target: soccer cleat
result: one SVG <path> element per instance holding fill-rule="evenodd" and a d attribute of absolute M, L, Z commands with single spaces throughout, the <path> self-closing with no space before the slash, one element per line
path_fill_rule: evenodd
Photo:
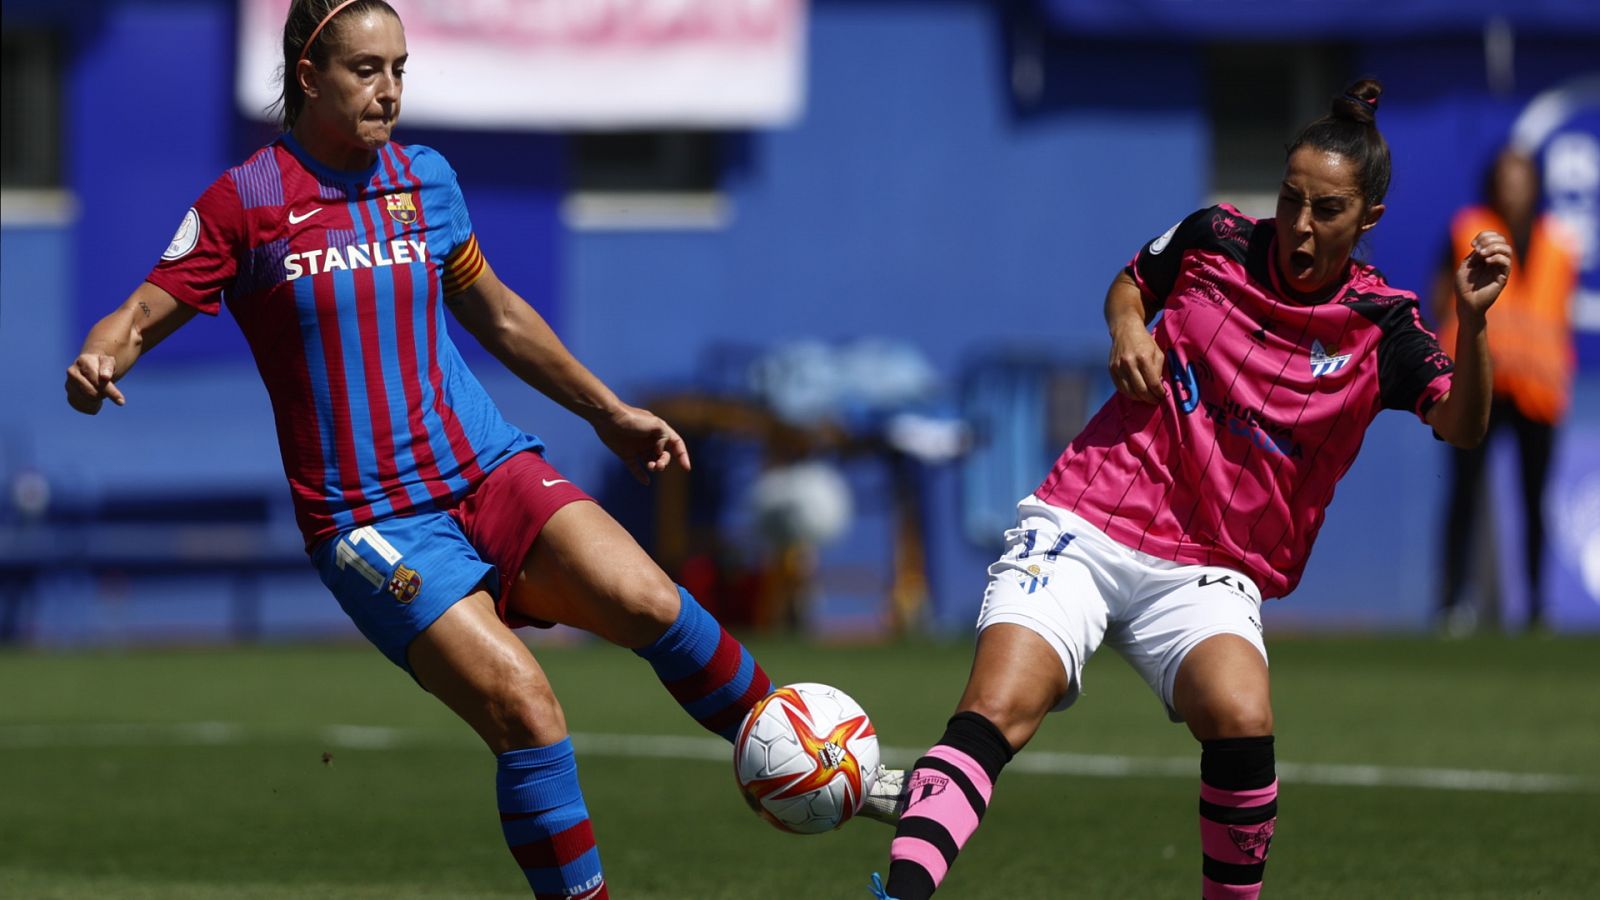
<path fill-rule="evenodd" d="M 896 824 L 906 804 L 905 789 L 905 770 L 888 768 L 880 764 L 872 787 L 865 798 L 858 814 L 891 825 Z"/>
<path fill-rule="evenodd" d="M 869 888 L 872 892 L 873 896 L 876 900 L 896 900 L 887 894 L 880 877 L 878 873 L 874 872 L 871 876 Z"/>

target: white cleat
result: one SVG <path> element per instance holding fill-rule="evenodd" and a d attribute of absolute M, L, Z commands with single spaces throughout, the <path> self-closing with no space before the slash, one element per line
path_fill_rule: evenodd
<path fill-rule="evenodd" d="M 905 770 L 888 768 L 880 764 L 874 782 L 863 802 L 859 815 L 892 825 L 896 824 L 906 804 L 905 787 Z"/>

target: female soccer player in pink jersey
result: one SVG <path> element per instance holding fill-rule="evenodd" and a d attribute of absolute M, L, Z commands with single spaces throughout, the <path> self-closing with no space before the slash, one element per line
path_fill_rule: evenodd
<path fill-rule="evenodd" d="M 542 458 L 543 443 L 505 421 L 462 361 L 445 330 L 446 308 L 512 372 L 588 421 L 638 478 L 690 460 L 681 437 L 658 416 L 624 403 L 570 355 L 540 316 L 497 277 L 479 249 L 454 172 L 435 150 L 390 141 L 400 110 L 407 51 L 401 19 L 383 0 L 294 0 L 284 28 L 283 135 L 216 180 L 189 211 L 160 262 L 120 308 L 94 326 L 66 376 L 67 401 L 85 414 L 126 400 L 116 383 L 144 353 L 199 312 L 215 315 L 224 299 L 247 337 L 273 405 L 282 457 L 308 553 L 329 589 L 372 643 L 472 726 L 498 757 L 498 799 L 505 838 L 538 898 L 602 898 L 608 895 L 560 706 L 535 658 L 510 627 L 567 623 L 629 648 L 648 661 L 679 703 L 706 728 L 731 740 L 746 713 L 772 686 L 750 654 L 657 566 L 616 522 Z"/>
<path fill-rule="evenodd" d="M 1454 365 L 1419 319 L 1415 295 L 1388 286 L 1379 271 L 1351 257 L 1358 240 L 1381 219 L 1390 178 L 1389 151 L 1374 121 L 1381 85 L 1363 79 L 1334 101 L 1330 114 L 1308 125 L 1290 147 L 1274 220 L 1253 220 L 1226 206 L 1198 211 L 1144 246 L 1109 288 L 1104 310 L 1112 341 L 1110 369 L 1117 392 L 1064 451 L 1038 491 L 1022 501 L 1004 554 L 989 570 L 973 670 L 947 731 L 907 778 L 907 802 L 892 843 L 888 885 L 872 877 L 878 897 L 923 900 L 932 894 L 983 817 L 1002 767 L 1031 739 L 1047 713 L 1069 707 L 1080 693 L 1083 664 L 1104 641 L 1120 652 L 1201 744 L 1200 828 L 1203 857 L 1202 895 L 1209 900 L 1258 897 L 1278 809 L 1268 672 L 1259 614 L 1261 598 L 1284 596 L 1295 587 L 1338 480 L 1353 461 L 1368 425 L 1382 408 L 1408 409 L 1453 445 L 1470 446 L 1485 434 L 1490 396 L 1484 318 L 1509 276 L 1512 250 L 1501 234 L 1480 232 L 1453 276 L 1460 324 Z"/>

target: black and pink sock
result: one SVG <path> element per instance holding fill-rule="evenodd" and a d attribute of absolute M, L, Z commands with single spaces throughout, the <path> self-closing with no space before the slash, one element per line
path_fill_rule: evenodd
<path fill-rule="evenodd" d="M 1212 740 L 1203 742 L 1201 765 L 1202 780 L 1199 810 L 1203 857 L 1202 897 L 1206 900 L 1256 900 L 1260 895 L 1267 856 L 1274 833 L 1277 809 L 1277 784 L 1272 736 Z"/>
<path fill-rule="evenodd" d="M 951 718 L 942 739 L 917 762 L 907 781 L 907 805 L 899 820 L 891 847 L 891 862 L 886 893 L 898 900 L 927 900 L 941 883 L 961 849 L 976 830 L 986 810 L 1000 772 L 1014 753 L 998 728 L 986 718 L 974 712 L 961 712 Z"/>

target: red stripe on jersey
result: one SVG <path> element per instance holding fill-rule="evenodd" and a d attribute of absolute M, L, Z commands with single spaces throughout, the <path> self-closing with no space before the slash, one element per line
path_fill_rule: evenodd
<path fill-rule="evenodd" d="M 293 497 L 297 525 L 307 537 L 331 529 L 333 513 L 326 497 L 322 426 L 316 415 L 309 363 L 300 333 L 300 324 L 290 285 L 288 298 L 273 293 L 230 298 L 228 307 L 251 344 L 261 376 L 271 398 L 281 454 Z"/>
<path fill-rule="evenodd" d="M 357 317 L 368 408 L 376 459 L 378 486 L 396 511 L 409 509 L 412 505 L 409 494 L 399 479 L 387 392 L 381 345 L 378 332 L 377 291 L 372 267 L 351 270 L 356 294 Z M 365 200 L 359 198 L 351 203 L 359 212 L 366 235 L 374 235 L 375 229 Z"/>
<path fill-rule="evenodd" d="M 440 472 L 424 419 L 414 322 L 415 290 L 410 266 L 397 266 L 391 268 L 395 300 L 398 363 L 405 400 L 411 449 L 417 472 L 435 502 L 447 502 L 451 493 Z M 380 154 L 390 183 L 397 186 L 401 183 L 390 154 Z M 398 236 L 399 226 L 389 216 L 380 220 L 385 240 L 391 240 Z"/>
<path fill-rule="evenodd" d="M 476 459 L 476 455 L 455 412 L 446 401 L 442 373 L 435 350 L 440 339 L 437 323 L 439 315 L 438 299 L 441 295 L 437 257 L 430 256 L 426 269 L 428 274 L 426 318 L 429 372 L 428 379 L 434 390 L 434 409 L 444 428 L 448 444 L 457 463 L 459 473 L 471 483 L 479 481 L 484 474 Z M 410 168 L 411 160 L 399 146 L 394 151 L 401 161 L 404 173 L 404 183 L 415 189 L 420 187 L 420 180 L 413 175 Z M 418 202 L 417 207 L 417 231 L 426 232 L 426 205 Z"/>
<path fill-rule="evenodd" d="M 341 499 L 351 510 L 357 524 L 367 524 L 374 520 L 368 501 L 360 488 L 361 480 L 354 442 L 347 379 L 345 374 L 343 349 L 339 324 L 337 299 L 332 279 L 312 278 L 317 322 L 323 346 L 324 365 L 327 371 L 335 454 L 341 487 Z"/>

